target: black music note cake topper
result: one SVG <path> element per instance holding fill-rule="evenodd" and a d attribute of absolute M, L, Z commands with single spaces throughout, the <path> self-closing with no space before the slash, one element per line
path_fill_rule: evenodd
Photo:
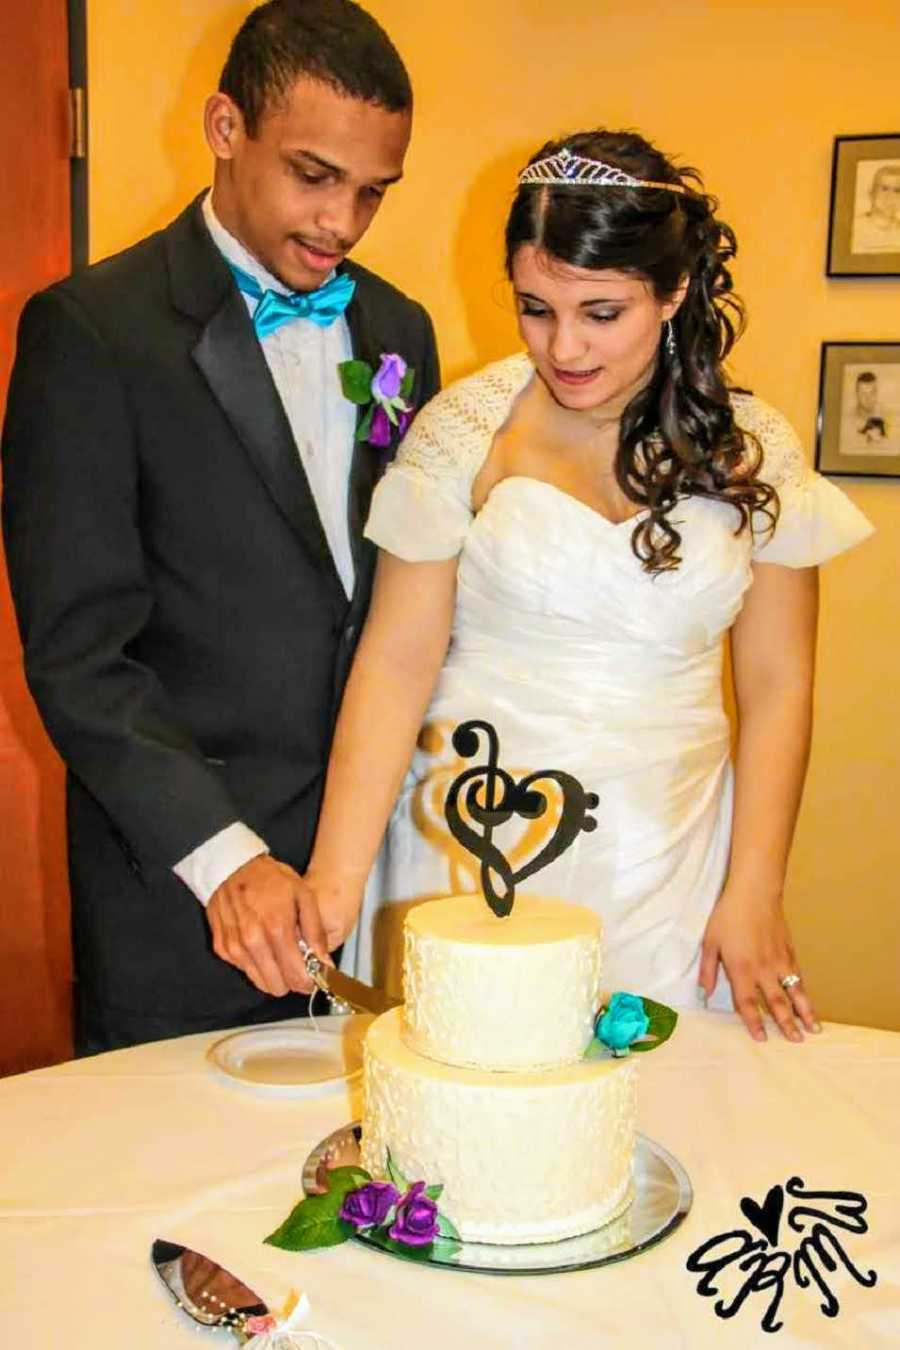
<path fill-rule="evenodd" d="M 473 759 L 479 752 L 479 731 L 486 734 L 488 746 L 487 762 L 465 770 L 450 784 L 444 809 L 448 827 L 457 841 L 480 861 L 480 878 L 483 897 L 497 917 L 507 917 L 513 909 L 516 884 L 557 859 L 574 841 L 581 831 L 594 831 L 597 821 L 587 813 L 598 806 L 598 794 L 587 792 L 573 775 L 555 769 L 534 771 L 517 782 L 499 763 L 499 740 L 495 727 L 486 721 L 474 720 L 460 724 L 453 733 L 452 744 L 462 759 Z M 493 831 L 516 815 L 526 820 L 539 818 L 548 809 L 549 797 L 536 786 L 543 782 L 554 782 L 561 791 L 562 808 L 555 832 L 530 862 L 515 871 L 493 839 Z M 460 794 L 473 825 L 468 824 L 459 811 Z"/>

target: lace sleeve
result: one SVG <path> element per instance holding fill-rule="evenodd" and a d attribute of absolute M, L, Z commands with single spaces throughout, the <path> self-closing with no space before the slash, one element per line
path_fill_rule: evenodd
<path fill-rule="evenodd" d="M 795 430 L 782 414 L 761 400 L 749 395 L 734 395 L 733 402 L 736 420 L 741 428 L 755 435 L 762 449 L 763 459 L 759 477 L 777 490 L 780 506 L 778 522 L 773 532 L 764 516 L 754 524 L 754 557 L 757 561 L 797 567 L 814 566 L 859 543 L 872 533 L 872 526 L 846 495 L 812 469 L 805 457 Z"/>
<path fill-rule="evenodd" d="M 523 357 L 512 357 L 487 367 L 441 392 L 419 413 L 402 442 L 396 458 L 375 490 L 365 535 L 382 548 L 407 561 L 445 560 L 459 553 L 473 518 L 472 484 L 486 458 L 496 432 L 506 418 L 513 400 L 532 370 Z"/>

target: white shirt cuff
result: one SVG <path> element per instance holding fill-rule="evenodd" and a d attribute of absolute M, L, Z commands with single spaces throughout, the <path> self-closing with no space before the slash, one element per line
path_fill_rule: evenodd
<path fill-rule="evenodd" d="M 173 870 L 200 902 L 205 906 L 219 886 L 237 870 L 253 858 L 269 852 L 269 848 L 261 838 L 242 822 L 234 822 L 203 843 L 173 866 Z"/>

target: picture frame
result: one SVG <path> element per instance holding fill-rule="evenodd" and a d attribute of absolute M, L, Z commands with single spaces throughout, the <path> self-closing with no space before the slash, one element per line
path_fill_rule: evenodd
<path fill-rule="evenodd" d="M 884 278 L 900 276 L 900 133 L 835 137 L 833 153 L 826 274 L 833 277 L 871 276 Z"/>
<path fill-rule="evenodd" d="M 900 478 L 900 342 L 850 342 L 823 342 L 821 356 L 815 468 L 829 476 Z"/>

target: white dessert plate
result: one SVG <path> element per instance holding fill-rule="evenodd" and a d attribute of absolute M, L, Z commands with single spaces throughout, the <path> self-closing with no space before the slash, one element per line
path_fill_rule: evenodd
<path fill-rule="evenodd" d="M 633 1177 L 634 1198 L 624 1213 L 594 1232 L 557 1242 L 509 1246 L 465 1242 L 448 1244 L 436 1242 L 432 1248 L 405 1248 L 360 1232 L 352 1239 L 399 1258 L 472 1272 L 517 1275 L 551 1274 L 600 1266 L 632 1257 L 667 1237 L 679 1226 L 691 1208 L 693 1191 L 684 1167 L 658 1143 L 638 1133 L 636 1141 Z M 315 1147 L 304 1165 L 302 1180 L 305 1195 L 322 1194 L 327 1188 L 325 1174 L 332 1168 L 359 1164 L 361 1129 L 357 1121 L 334 1132 Z"/>
<path fill-rule="evenodd" d="M 243 1087 L 264 1095 L 290 1097 L 322 1095 L 338 1089 L 360 1074 L 362 1063 L 362 1036 L 372 1017 L 355 1015 L 343 1017 L 321 1017 L 318 1030 L 306 1019 L 254 1027 L 227 1035 L 209 1048 L 207 1058 L 212 1068 Z"/>

